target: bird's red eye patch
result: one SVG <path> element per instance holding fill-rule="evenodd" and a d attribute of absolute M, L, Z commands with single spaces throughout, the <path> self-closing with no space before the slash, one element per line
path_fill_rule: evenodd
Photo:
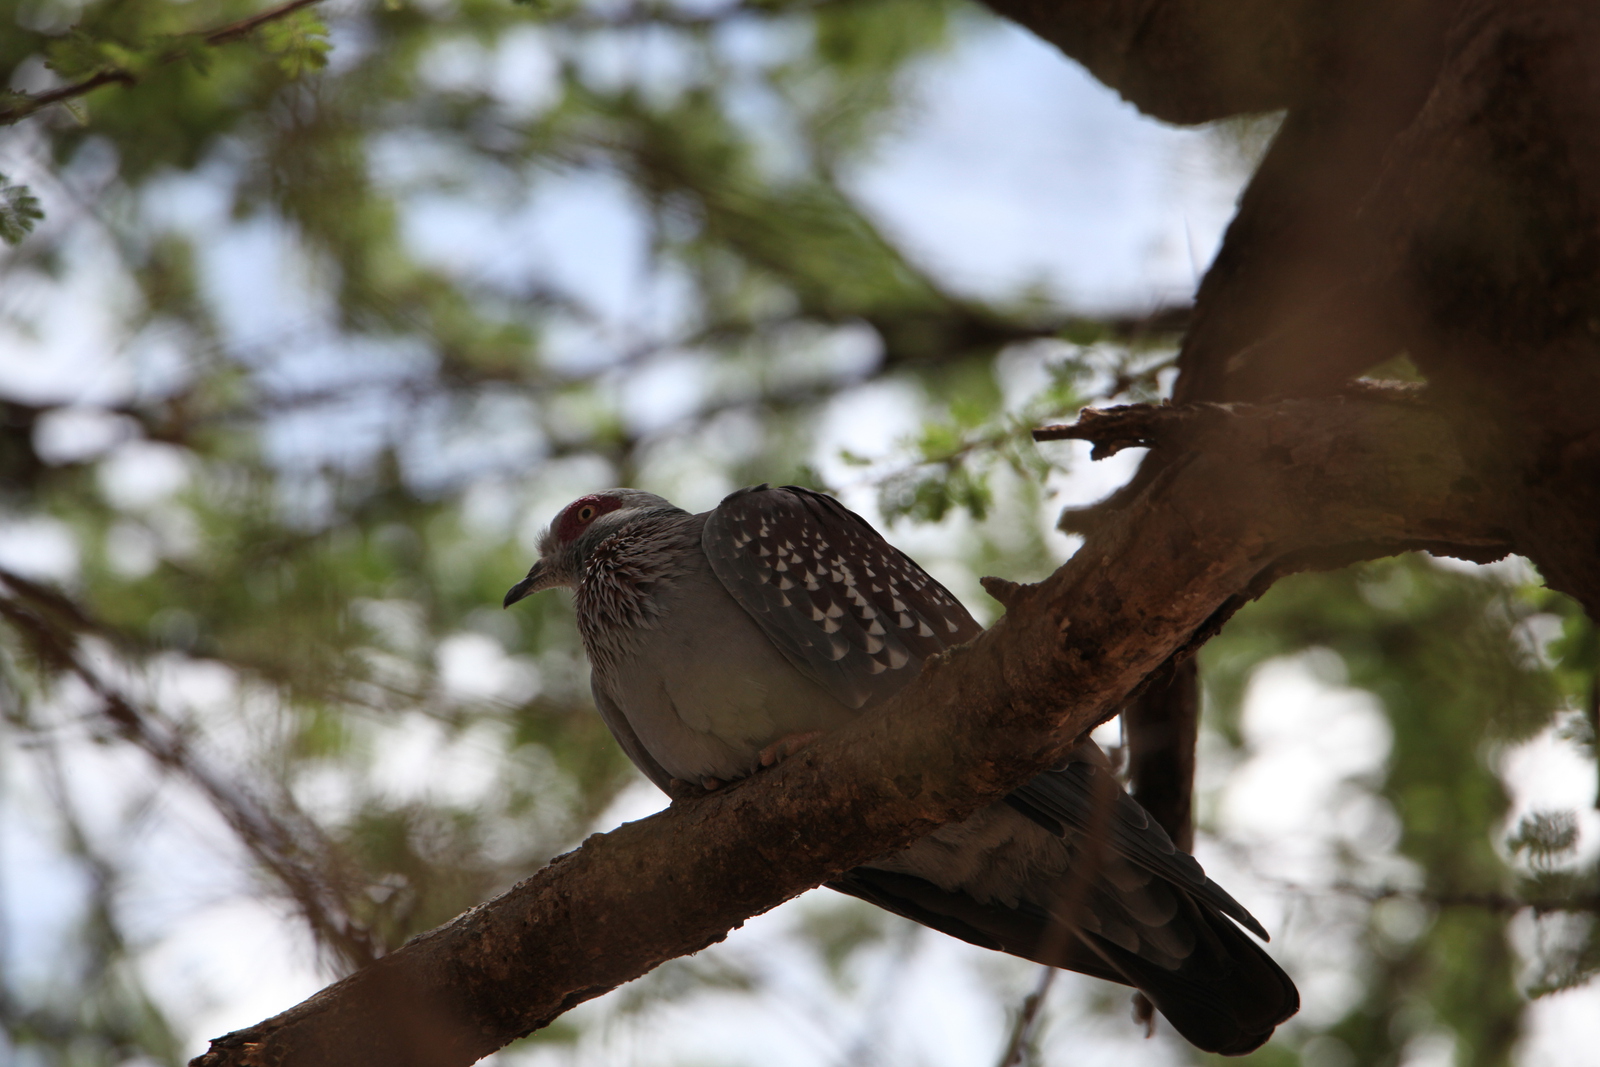
<path fill-rule="evenodd" d="M 578 499 L 568 506 L 561 514 L 556 523 L 556 535 L 559 542 L 565 543 L 574 539 L 591 523 L 598 517 L 621 507 L 621 502 L 618 498 L 602 494 L 595 494 Z"/>

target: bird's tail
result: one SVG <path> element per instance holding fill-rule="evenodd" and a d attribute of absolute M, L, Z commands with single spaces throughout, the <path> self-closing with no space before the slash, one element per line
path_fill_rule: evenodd
<path fill-rule="evenodd" d="M 980 903 L 964 893 L 946 890 L 913 875 L 870 868 L 856 868 L 829 885 L 917 922 L 986 948 L 1132 986 L 1143 992 L 1182 1036 L 1200 1049 L 1225 1055 L 1242 1055 L 1264 1044 L 1278 1025 L 1299 1010 L 1299 995 L 1290 977 L 1245 932 L 1209 905 L 1178 891 L 1178 912 L 1160 925 L 1193 943 L 1181 957 L 1151 958 L 1118 944 L 1106 930 L 1098 933 L 1085 927 L 1101 924 L 1085 913 L 1086 922 L 1067 926 L 1026 900 L 1015 908 Z M 1090 900 L 1090 911 L 1121 911 L 1109 900 Z"/>
<path fill-rule="evenodd" d="M 1121 975 L 1120 980 L 1139 989 L 1186 1039 L 1203 1050 L 1226 1055 L 1243 1055 L 1267 1042 L 1277 1026 L 1299 1010 L 1299 993 L 1289 976 L 1248 934 L 1209 906 L 1185 899 L 1182 906 L 1197 944 L 1175 969 L 1147 959 L 1099 935 L 1078 929 L 1073 939 Z"/>

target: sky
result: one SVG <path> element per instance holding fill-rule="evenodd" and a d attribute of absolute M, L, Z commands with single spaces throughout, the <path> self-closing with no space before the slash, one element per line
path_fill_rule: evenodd
<path fill-rule="evenodd" d="M 848 187 L 914 256 L 957 289 L 986 297 L 1034 283 L 1076 309 L 1129 311 L 1186 298 L 1215 252 L 1248 169 L 1220 136 L 1149 121 L 1059 54 L 1020 30 L 1001 25 L 928 62 L 918 75 L 919 100 L 872 161 L 848 175 Z M 668 1002 L 641 1017 L 626 1011 L 627 988 L 576 1010 L 596 1022 L 580 1046 L 518 1052 L 533 1063 L 716 1063 L 721 1048 L 758 1049 L 773 1067 L 880 1062 L 958 1067 L 994 1061 L 1007 1022 L 1002 1010 L 1033 986 L 1036 968 L 917 929 L 862 956 L 855 997 L 846 998 L 793 947 L 808 914 L 837 905 L 821 890 L 752 921 L 695 964 L 734 960 L 767 973 L 782 995 L 708 1017 L 706 1001 Z M 82 759 L 98 787 L 81 791 L 88 821 L 113 825 L 130 799 L 144 796 L 163 817 L 127 846 L 141 970 L 199 1053 L 207 1039 L 279 1011 L 320 988 L 327 978 L 291 917 L 252 896 L 247 866 L 208 807 L 171 784 L 151 788 L 136 758 L 83 741 Z M 1381 768 L 1390 739 L 1369 697 L 1331 682 L 1317 663 L 1287 661 L 1262 672 L 1248 696 L 1244 723 L 1248 755 L 1239 765 L 1202 762 L 1201 797 L 1227 836 L 1259 843 L 1282 881 L 1311 889 L 1329 878 L 1332 848 L 1355 840 L 1378 868 L 1395 863 L 1382 809 L 1345 800 L 1347 781 Z M 641 229 L 619 187 L 596 182 L 552 186 L 512 221 L 451 202 L 413 203 L 407 239 L 437 262 L 510 277 L 529 256 L 543 258 L 598 307 L 620 314 L 640 307 Z M 284 266 L 282 239 L 268 228 L 231 222 L 203 173 L 155 193 L 175 225 L 218 232 L 204 268 L 236 340 L 266 344 L 283 338 L 285 310 L 310 329 L 329 313 L 314 281 Z M 72 396 L 89 405 L 128 384 L 101 374 L 110 322 L 69 308 L 104 307 L 117 282 L 87 267 L 78 287 L 40 298 L 45 329 L 33 343 L 0 346 L 0 393 L 33 398 Z M 8 961 L 23 966 L 71 916 L 82 887 L 30 812 L 11 802 L 0 808 L 0 897 Z M 1212 874 L 1274 930 L 1313 1019 L 1335 1018 L 1353 992 L 1338 966 L 1319 966 L 1310 930 L 1320 918 L 1205 839 L 1196 852 Z M 1073 1065 L 1179 1063 L 1170 1033 L 1146 1042 L 1129 1025 L 1082 1010 L 1094 984 L 1068 975 L 1051 990 L 1046 1047 L 1070 1048 Z M 396 790 L 463 790 L 497 745 L 492 737 L 439 738 L 422 715 L 396 723 L 378 756 L 378 774 Z M 86 411 L 52 427 L 52 448 L 110 454 L 101 475 L 131 500 L 161 501 L 184 484 L 183 462 L 158 446 L 118 447 L 122 429 Z M 1589 988 L 1539 1001 L 1521 1062 L 1531 1067 L 1600 1066 L 1600 990 Z M 1596 769 L 1548 733 L 1499 756 L 1516 793 L 1517 812 L 1588 803 Z M 843 396 L 827 414 L 816 460 L 826 469 L 841 448 L 882 456 L 911 425 L 912 407 L 889 386 Z M 69 539 L 46 524 L 0 523 L 0 564 L 47 577 L 69 576 L 76 566 Z M 466 640 L 446 649 L 445 677 L 461 686 L 526 684 L 496 648 Z M 1080 449 L 1055 503 L 1088 503 L 1116 487 L 1138 461 L 1134 452 L 1091 466 Z M 248 699 L 226 679 L 188 673 L 166 680 L 172 698 L 197 702 Z M 649 814 L 664 801 L 643 783 L 622 796 L 596 828 Z M 0 763 L 9 796 L 49 792 L 21 760 Z M 537 64 L 506 64 L 507 93 L 542 93 Z M 284 456 L 323 446 L 306 427 L 287 426 L 277 444 Z M 1420 1042 L 1405 1067 L 1448 1063 L 1449 1045 Z M 964 596 L 976 587 L 947 560 L 924 560 Z M 947 534 L 906 532 L 900 543 L 918 557 Z M 315 347 L 290 373 L 302 386 L 319 374 Z M 670 381 L 639 383 L 658 415 Z M 444 85 L 470 60 L 443 56 L 436 76 Z M 1585 849 L 1600 847 L 1600 823 L 1590 811 L 1583 826 Z M 402 371 L 410 352 L 378 353 Z M 866 491 L 846 502 L 871 515 Z M 1074 542 L 1051 532 L 1063 560 Z"/>

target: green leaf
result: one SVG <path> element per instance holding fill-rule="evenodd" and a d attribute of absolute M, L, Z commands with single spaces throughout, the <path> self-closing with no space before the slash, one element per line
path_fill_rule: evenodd
<path fill-rule="evenodd" d="M 51 40 L 45 49 L 47 66 L 67 80 L 74 81 L 90 75 L 104 68 L 109 63 L 101 50 L 101 43 L 78 30 L 74 30 L 69 33 Z"/>
<path fill-rule="evenodd" d="M 840 448 L 838 452 L 838 458 L 844 463 L 851 466 L 860 467 L 870 466 L 873 462 L 871 458 L 855 452 L 847 448 Z"/>
<path fill-rule="evenodd" d="M 187 34 L 167 38 L 163 43 L 162 57 L 166 61 L 186 63 L 203 77 L 211 72 L 214 55 L 214 47 L 206 42 L 202 36 Z"/>
<path fill-rule="evenodd" d="M 169 36 L 154 39 L 97 37 L 75 28 L 69 33 L 51 40 L 46 49 L 47 65 L 68 80 L 79 80 L 101 72 L 112 71 L 123 72 L 136 77 L 165 62 L 175 42 Z"/>
<path fill-rule="evenodd" d="M 1578 841 L 1578 830 L 1575 812 L 1570 811 L 1533 812 L 1521 820 L 1515 832 L 1506 842 L 1513 855 L 1526 854 L 1534 864 L 1545 863 L 1572 850 Z"/>
<path fill-rule="evenodd" d="M 26 186 L 10 184 L 8 178 L 0 173 L 0 239 L 9 245 L 16 245 L 33 230 L 36 223 L 44 217 L 44 213 L 37 199 Z"/>
<path fill-rule="evenodd" d="M 331 46 L 326 26 L 322 19 L 308 9 L 301 9 L 283 18 L 267 24 L 261 28 L 260 35 L 263 46 L 269 53 L 278 57 L 278 66 L 288 78 L 296 79 L 311 71 L 325 67 Z"/>

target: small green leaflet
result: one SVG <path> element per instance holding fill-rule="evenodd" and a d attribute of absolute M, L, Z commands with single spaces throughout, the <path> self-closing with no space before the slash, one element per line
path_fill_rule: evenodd
<path fill-rule="evenodd" d="M 322 19 L 307 9 L 301 9 L 284 18 L 265 24 L 259 31 L 263 45 L 268 52 L 277 56 L 279 67 L 287 77 L 294 79 L 326 65 L 326 55 L 331 47 L 326 26 Z"/>
<path fill-rule="evenodd" d="M 37 199 L 25 185 L 12 185 L 6 175 L 0 173 L 0 239 L 9 245 L 16 245 L 33 229 L 36 223 L 45 216 Z"/>

